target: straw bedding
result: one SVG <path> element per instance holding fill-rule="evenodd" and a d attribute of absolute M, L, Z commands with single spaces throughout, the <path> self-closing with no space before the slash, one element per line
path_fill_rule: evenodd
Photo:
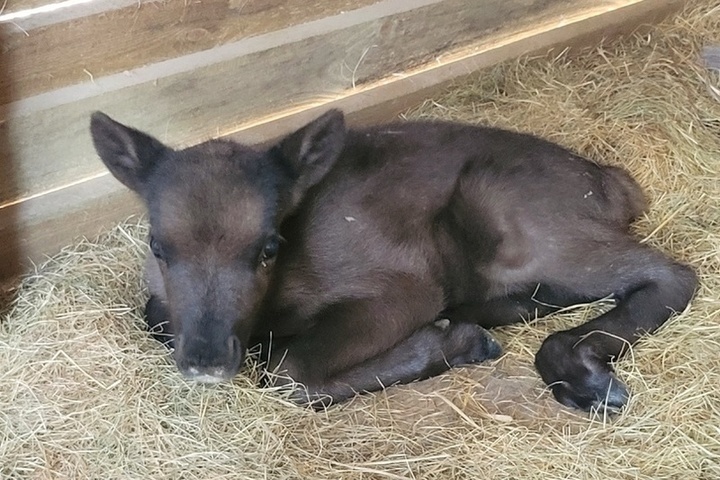
<path fill-rule="evenodd" d="M 592 158 L 628 168 L 645 188 L 653 207 L 635 226 L 641 239 L 696 267 L 702 284 L 691 306 L 616 365 L 620 376 L 634 393 L 625 411 L 613 417 L 577 413 L 557 405 L 532 368 L 533 354 L 550 331 L 576 325 L 610 306 L 606 304 L 579 305 L 551 318 L 496 331 L 507 352 L 498 362 L 455 370 L 435 379 L 362 397 L 320 413 L 294 407 L 276 392 L 256 388 L 252 366 L 230 384 L 203 387 L 183 381 L 165 350 L 142 331 L 141 308 L 145 298 L 140 279 L 146 224 L 133 218 L 97 239 L 70 246 L 28 275 L 13 295 L 0 326 L 0 478 L 105 478 L 442 479 L 454 478 L 523 479 L 717 479 L 720 474 L 720 77 L 697 62 L 701 46 L 720 42 L 720 2 L 695 2 L 657 29 L 572 56 L 562 54 L 510 63 L 485 71 L 407 115 L 411 118 L 446 118 L 529 131 L 571 147 Z"/>

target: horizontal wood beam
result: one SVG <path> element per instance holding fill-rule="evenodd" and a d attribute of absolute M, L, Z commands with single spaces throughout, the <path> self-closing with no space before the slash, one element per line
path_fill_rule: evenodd
<path fill-rule="evenodd" d="M 201 2 L 130 0 L 94 0 L 54 11 L 42 12 L 16 19 L 12 16 L 23 12 L 13 3 L 0 16 L 0 36 L 8 68 L 0 80 L 0 90 L 11 89 L 14 98 L 19 99 L 113 74 L 126 72 L 142 66 L 214 48 L 218 46 L 332 16 L 373 4 L 379 0 L 205 0 Z M 68 1 L 46 2 L 44 6 L 68 4 Z"/>
<path fill-rule="evenodd" d="M 171 144 L 193 144 L 267 113 L 337 95 L 379 78 L 406 71 L 410 66 L 420 64 L 455 46 L 488 36 L 498 30 L 537 21 L 539 12 L 547 14 L 549 8 L 564 5 L 564 0 L 385 0 L 370 6 L 172 59 L 19 100 L 0 107 L 0 136 L 6 137 L 13 147 L 13 160 L 0 160 L 0 164 L 15 162 L 15 182 L 0 189 L 0 205 L 94 176 L 104 169 L 95 156 L 88 134 L 88 117 L 93 110 L 102 110 L 121 121 L 154 133 Z M 576 0 L 576 3 L 596 3 L 596 0 Z"/>
<path fill-rule="evenodd" d="M 300 126 L 329 108 L 340 108 L 347 113 L 350 125 L 359 126 L 392 119 L 399 113 L 429 97 L 448 84 L 482 68 L 526 54 L 546 51 L 552 48 L 575 47 L 594 43 L 604 37 L 631 32 L 640 25 L 656 21 L 684 4 L 680 0 L 641 0 L 633 2 L 618 2 L 567 14 L 486 39 L 478 44 L 446 53 L 434 61 L 396 75 L 365 84 L 352 90 L 327 96 L 323 99 L 310 102 L 227 129 L 218 131 L 218 135 L 253 144 L 268 142 Z M 39 259 L 43 254 L 52 253 L 79 235 L 92 235 L 130 214 L 142 211 L 137 200 L 105 172 L 100 170 L 91 178 L 0 208 L 0 258 Z M 0 277 L 17 272 L 17 262 L 5 262 L 0 268 Z"/>

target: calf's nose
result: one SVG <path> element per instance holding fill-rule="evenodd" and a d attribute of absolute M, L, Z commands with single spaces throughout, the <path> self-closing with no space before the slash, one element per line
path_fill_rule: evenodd
<path fill-rule="evenodd" d="M 177 338 L 175 356 L 177 365 L 180 371 L 186 378 L 203 383 L 218 383 L 231 380 L 239 371 L 244 356 L 244 352 L 239 339 L 236 335 L 231 335 L 224 341 L 211 341 L 203 337 L 191 338 L 183 335 Z"/>

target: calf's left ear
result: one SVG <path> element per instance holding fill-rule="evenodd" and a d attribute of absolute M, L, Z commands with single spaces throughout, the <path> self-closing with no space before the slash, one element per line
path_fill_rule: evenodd
<path fill-rule="evenodd" d="M 337 110 L 330 110 L 304 127 L 282 140 L 278 147 L 286 166 L 292 174 L 293 183 L 288 206 L 292 209 L 298 204 L 306 192 L 323 178 L 335 163 L 345 146 L 346 130 L 343 112 Z"/>

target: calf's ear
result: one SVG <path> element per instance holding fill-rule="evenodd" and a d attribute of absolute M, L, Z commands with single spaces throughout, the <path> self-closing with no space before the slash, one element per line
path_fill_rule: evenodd
<path fill-rule="evenodd" d="M 103 162 L 115 178 L 131 189 L 140 194 L 148 173 L 157 160 L 170 149 L 154 138 L 142 132 L 123 125 L 101 112 L 94 112 L 91 117 L 90 131 L 96 151 Z"/>
<path fill-rule="evenodd" d="M 287 168 L 291 173 L 293 184 L 291 188 L 288 208 L 292 210 L 299 203 L 306 192 L 323 178 L 335 163 L 344 148 L 346 135 L 346 129 L 343 112 L 336 110 L 330 110 L 304 127 L 285 138 L 279 145 L 279 149 Z"/>

